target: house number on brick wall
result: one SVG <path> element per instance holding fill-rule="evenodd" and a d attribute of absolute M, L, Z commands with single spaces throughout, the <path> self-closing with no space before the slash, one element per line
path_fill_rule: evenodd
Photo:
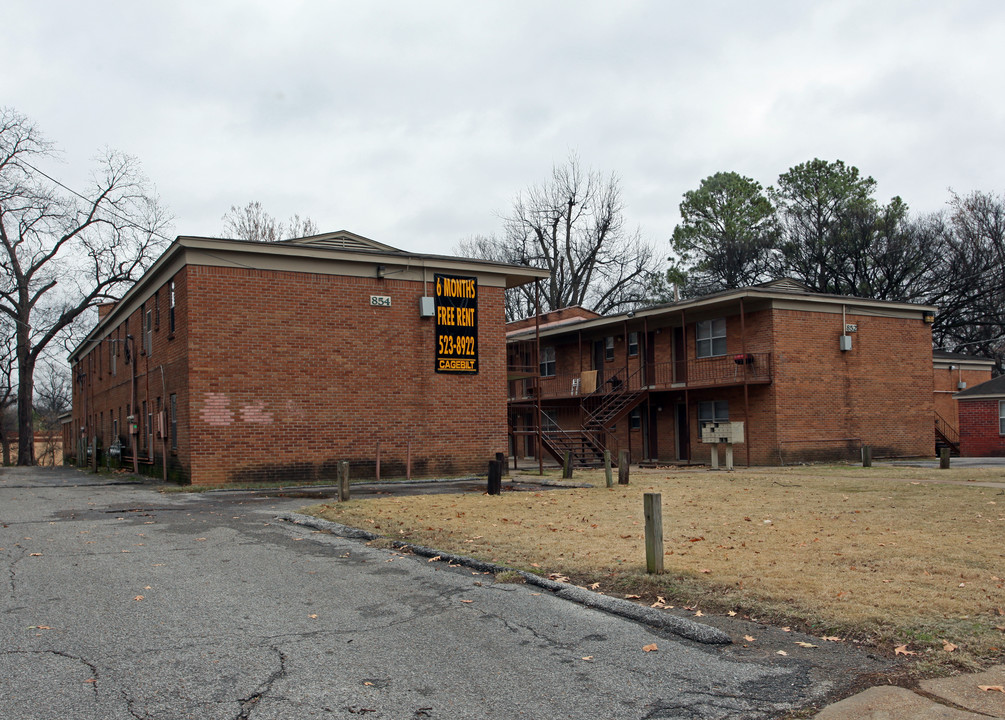
<path fill-rule="evenodd" d="M 391 296 L 375 295 L 370 295 L 370 305 L 378 307 L 391 307 Z"/>

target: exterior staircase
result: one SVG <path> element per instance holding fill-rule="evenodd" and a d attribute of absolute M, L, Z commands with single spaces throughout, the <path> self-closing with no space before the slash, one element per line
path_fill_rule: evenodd
<path fill-rule="evenodd" d="M 630 376 L 622 377 L 623 371 L 613 376 L 606 383 L 611 385 L 610 391 L 602 393 L 598 391 L 584 398 L 582 403 L 585 413 L 584 428 L 597 435 L 602 435 L 613 424 L 640 405 L 648 395 L 648 387 L 644 383 L 644 368 L 640 368 Z"/>
<path fill-rule="evenodd" d="M 936 455 L 940 453 L 942 448 L 948 447 L 950 451 L 951 456 L 960 456 L 960 442 L 958 429 L 951 424 L 946 418 L 937 411 L 935 413 L 935 439 Z"/>

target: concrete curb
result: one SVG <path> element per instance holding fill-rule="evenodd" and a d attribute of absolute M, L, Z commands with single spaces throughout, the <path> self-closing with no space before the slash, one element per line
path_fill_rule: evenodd
<path fill-rule="evenodd" d="M 598 594 L 571 584 L 557 582 L 534 574 L 504 566 L 401 541 L 391 540 L 392 545 L 397 548 L 406 549 L 422 557 L 437 557 L 451 564 L 458 564 L 483 572 L 517 572 L 528 583 L 555 593 L 560 598 L 671 632 L 683 638 L 704 644 L 723 645 L 732 643 L 731 638 L 721 630 L 684 618 L 677 617 L 653 608 L 638 605 L 627 600 Z M 384 537 L 375 533 L 299 513 L 288 512 L 276 515 L 277 519 L 331 533 L 340 537 L 370 541 Z"/>

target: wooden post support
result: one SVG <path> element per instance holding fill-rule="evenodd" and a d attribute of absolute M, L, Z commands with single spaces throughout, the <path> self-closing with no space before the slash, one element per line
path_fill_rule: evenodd
<path fill-rule="evenodd" d="M 566 450 L 564 454 L 563 470 L 562 477 L 564 479 L 569 479 L 573 477 L 572 458 L 572 453 L 570 450 Z"/>
<path fill-rule="evenodd" d="M 945 447 L 940 449 L 940 469 L 950 469 L 950 449 Z"/>
<path fill-rule="evenodd" d="M 509 473 L 508 464 L 506 456 L 503 452 L 496 452 L 496 460 L 500 466 L 502 475 L 506 477 Z"/>
<path fill-rule="evenodd" d="M 496 459 L 489 462 L 487 489 L 488 495 L 501 495 L 501 464 Z"/>
<path fill-rule="evenodd" d="M 604 462 L 606 485 L 609 488 L 613 487 L 613 477 L 611 455 L 610 450 L 604 450 Z"/>
<path fill-rule="evenodd" d="M 872 467 L 872 449 L 870 445 L 862 445 L 862 463 L 863 467 Z"/>
<path fill-rule="evenodd" d="M 349 461 L 339 461 L 337 465 L 337 483 L 338 485 L 337 498 L 339 502 L 344 502 L 350 500 L 350 486 Z"/>
<path fill-rule="evenodd" d="M 660 574 L 664 573 L 663 536 L 661 501 L 661 493 L 644 493 L 645 542 L 647 574 Z"/>
<path fill-rule="evenodd" d="M 629 485 L 630 454 L 626 449 L 619 452 L 618 475 L 618 483 L 621 485 Z"/>

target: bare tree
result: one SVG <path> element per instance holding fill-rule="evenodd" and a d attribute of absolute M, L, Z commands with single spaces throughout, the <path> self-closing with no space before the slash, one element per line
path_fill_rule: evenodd
<path fill-rule="evenodd" d="M 550 179 L 519 194 L 505 223 L 505 235 L 501 238 L 482 238 L 462 244 L 457 250 L 463 254 L 548 269 L 551 276 L 543 282 L 541 298 L 542 312 L 578 305 L 603 313 L 630 309 L 645 302 L 653 285 L 653 276 L 660 274 L 659 260 L 653 248 L 641 239 L 640 231 L 627 228 L 618 177 L 582 169 L 578 157 L 571 155 L 565 164 L 554 166 Z M 535 288 L 531 285 L 511 290 L 507 305 L 508 320 L 533 314 L 535 307 Z"/>
<path fill-rule="evenodd" d="M 17 398 L 15 378 L 15 337 L 13 324 L 7 316 L 0 314 L 0 447 L 2 447 L 2 465 L 10 465 L 10 433 L 15 424 L 13 409 Z"/>
<path fill-rule="evenodd" d="M 278 242 L 282 240 L 297 238 L 318 234 L 318 225 L 310 218 L 294 214 L 285 225 L 263 209 L 261 202 L 253 201 L 240 208 L 234 206 L 221 218 L 224 222 L 224 232 L 234 238 L 256 242 Z"/>
<path fill-rule="evenodd" d="M 134 158 L 108 150 L 99 157 L 90 186 L 81 193 L 73 192 L 40 171 L 36 165 L 55 154 L 53 148 L 33 122 L 11 108 L 0 110 L 0 270 L 0 311 L 15 325 L 15 357 L 17 380 L 18 465 L 34 464 L 33 423 L 34 369 L 47 347 L 76 323 L 87 310 L 100 303 L 116 299 L 135 282 L 158 255 L 166 239 L 163 234 L 169 220 Z"/>
<path fill-rule="evenodd" d="M 72 396 L 69 369 L 66 365 L 49 359 L 41 367 L 41 376 L 37 378 L 35 392 L 35 410 L 38 428 L 43 436 L 42 453 L 36 460 L 41 464 L 56 465 L 56 451 L 60 444 L 61 436 L 61 416 L 71 408 Z"/>

